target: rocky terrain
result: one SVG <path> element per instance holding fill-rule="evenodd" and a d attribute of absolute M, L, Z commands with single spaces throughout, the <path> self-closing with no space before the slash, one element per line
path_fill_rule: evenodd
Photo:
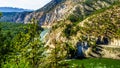
<path fill-rule="evenodd" d="M 76 48 L 76 43 L 80 41 L 83 42 L 87 41 L 90 46 L 94 48 L 96 45 L 96 44 L 98 40 L 100 44 L 97 45 L 101 45 L 105 44 L 107 46 L 111 45 L 114 46 L 114 45 L 118 47 L 118 49 L 116 50 L 119 50 L 119 45 L 120 41 L 119 43 L 120 35 L 120 24 L 119 22 L 120 18 L 119 14 L 120 16 L 120 5 L 118 4 L 113 5 L 108 7 L 109 8 L 101 9 L 95 12 L 91 15 L 87 16 L 82 20 L 77 20 L 79 21 L 74 20 L 74 17 L 71 18 L 75 21 L 71 21 L 71 19 L 62 20 L 53 24 L 52 28 L 50 32 L 46 37 L 45 39 L 46 45 L 46 46 L 50 46 L 51 48 L 55 48 L 53 47 L 59 44 L 62 45 L 66 45 L 66 43 L 74 48 L 75 46 Z M 103 55 L 102 56 L 102 57 L 118 59 L 119 57 L 119 51 L 113 51 L 111 51 L 116 49 L 112 48 L 111 49 L 113 50 L 108 50 L 105 48 L 101 54 L 105 54 Z M 97 56 L 98 58 L 98 51 L 96 56 L 93 52 L 92 52 L 91 51 L 87 53 L 92 54 L 94 54 L 96 58 Z M 107 44 L 105 39 L 105 38 L 107 39 Z M 100 40 L 99 38 L 100 36 Z M 97 51 L 96 49 L 95 51 Z M 116 56 L 115 54 L 116 52 Z"/>
<path fill-rule="evenodd" d="M 34 18 L 39 21 L 40 25 L 53 25 L 51 24 L 57 21 L 64 20 L 68 18 L 70 17 L 68 16 L 75 16 L 77 20 L 81 20 L 85 18 L 89 15 L 90 15 L 95 11 L 100 9 L 105 8 L 117 3 L 120 0 L 96 0 L 98 1 L 94 0 L 52 0 L 52 1 L 43 7 L 37 10 L 32 12 L 33 13 L 25 13 L 25 12 L 20 14 L 20 13 L 15 14 L 10 20 L 13 22 L 16 22 L 29 23 L 32 18 Z M 18 17 L 20 18 L 16 18 L 16 16 Z"/>
<path fill-rule="evenodd" d="M 107 58 L 120 59 L 120 46 L 110 45 L 108 46 L 102 46 L 103 48 L 101 53 L 102 55 L 102 57 Z"/>
<path fill-rule="evenodd" d="M 120 18 L 120 0 L 52 0 L 52 1 L 43 7 L 35 11 L 31 12 L 17 13 L 11 18 L 10 19 L 9 17 L 10 21 L 15 22 L 30 23 L 30 22 L 33 18 L 39 22 L 39 25 L 44 26 L 50 26 L 46 31 L 44 34 L 45 35 L 43 41 L 46 43 L 45 46 L 50 46 L 48 47 L 53 48 L 57 45 L 64 45 L 64 46 L 68 45 L 73 47 L 73 49 L 77 46 L 76 42 L 87 42 L 89 46 L 94 48 L 95 46 L 99 44 L 99 45 L 103 44 L 110 45 L 114 45 L 119 46 L 120 42 L 119 40 L 120 38 L 120 22 L 119 24 Z M 0 19 L 4 19 L 5 18 L 4 16 Z M 98 42 L 98 44 L 95 43 Z M 107 44 L 106 42 L 107 40 Z"/>
<path fill-rule="evenodd" d="M 120 66 L 120 13 L 120 0 L 52 0 L 52 1 L 43 7 L 35 11 L 31 12 L 18 12 L 11 14 L 13 13 L 3 13 L 2 20 L 6 21 L 7 22 L 1 22 L 0 25 L 0 68 L 40 68 L 72 68 L 119 68 Z M 8 23 L 7 21 L 12 22 L 18 22 L 16 23 Z M 1 17 L 1 12 L 0 15 Z"/>
<path fill-rule="evenodd" d="M 29 19 L 36 18 L 38 20 L 41 25 L 50 25 L 55 22 L 58 21 L 63 20 L 68 18 L 68 16 L 72 15 L 76 17 L 76 18 L 81 20 L 82 19 L 83 19 L 87 16 L 91 14 L 93 12 L 102 8 L 105 8 L 110 6 L 116 3 L 117 3 L 118 0 L 96 0 L 98 1 L 94 0 L 52 0 L 51 2 L 46 5 L 42 8 L 37 10 L 38 11 L 34 11 L 33 13 L 28 14 L 25 18 L 24 23 L 27 23 L 31 20 Z"/>
<path fill-rule="evenodd" d="M 78 37 L 79 39 L 81 35 L 93 36 L 97 37 L 101 35 L 102 36 L 107 35 L 111 40 L 109 41 L 112 41 L 112 37 L 113 39 L 115 38 L 119 38 L 119 27 L 120 29 L 119 25 L 120 27 L 119 20 L 119 6 L 116 7 L 115 5 L 114 7 L 110 7 L 109 10 L 106 10 L 97 14 L 93 14 L 93 15 L 88 17 L 84 20 L 75 24 L 72 22 L 68 20 L 64 21 L 59 21 L 59 22 L 54 24 L 52 28 L 51 35 L 53 34 L 53 36 L 49 36 L 53 38 L 56 36 L 56 39 L 61 40 L 57 38 L 61 36 L 63 36 L 65 34 L 68 34 L 69 38 L 72 38 L 68 40 L 72 40 L 71 44 L 73 41 L 74 45 L 77 41 L 78 40 L 79 40 Z M 64 36 L 67 38 L 68 38 L 67 35 Z M 65 39 L 60 39 L 63 40 Z M 76 38 L 77 40 L 75 40 Z M 69 32 L 66 32 L 67 31 Z"/>

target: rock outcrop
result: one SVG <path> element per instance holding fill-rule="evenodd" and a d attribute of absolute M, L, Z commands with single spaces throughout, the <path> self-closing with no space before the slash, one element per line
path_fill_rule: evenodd
<path fill-rule="evenodd" d="M 34 18 L 37 20 L 38 20 L 39 24 L 42 25 L 51 25 L 55 22 L 62 20 L 67 20 L 65 19 L 69 18 L 70 15 L 74 15 L 77 18 L 81 20 L 82 20 L 87 17 L 87 16 L 92 14 L 94 11 L 104 8 L 108 7 L 118 2 L 120 0 L 53 0 L 47 4 L 43 7 L 37 10 L 30 13 L 24 13 L 26 12 L 19 14 L 21 13 L 18 13 L 13 16 L 12 17 L 14 18 L 10 18 L 10 22 L 20 22 L 29 23 L 33 17 Z M 2 19 L 2 21 L 4 17 L 5 20 L 5 18 L 4 16 Z"/>
<path fill-rule="evenodd" d="M 116 3 L 118 0 L 52 0 L 52 1 L 40 9 L 37 9 L 39 10 L 33 12 L 29 14 L 25 17 L 24 23 L 28 23 L 32 18 L 35 18 L 39 21 L 40 25 L 50 25 L 55 22 L 58 21 L 63 20 L 68 18 L 68 16 L 72 14 L 77 16 L 78 17 L 82 19 L 89 15 L 93 12 L 102 8 L 105 8 L 110 6 Z"/>
<path fill-rule="evenodd" d="M 120 39 L 112 39 L 110 43 L 111 44 L 109 45 L 120 46 Z"/>

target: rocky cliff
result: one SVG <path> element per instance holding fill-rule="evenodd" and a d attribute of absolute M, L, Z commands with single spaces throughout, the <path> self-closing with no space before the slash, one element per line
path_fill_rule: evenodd
<path fill-rule="evenodd" d="M 52 0 L 51 2 L 46 5 L 42 8 L 36 11 L 31 13 L 26 16 L 24 22 L 27 23 L 33 18 L 37 19 L 39 21 L 40 25 L 46 25 L 46 26 L 50 25 L 51 27 L 49 33 L 46 32 L 44 42 L 46 43 L 45 46 L 47 46 L 51 48 L 53 48 L 57 45 L 64 46 L 69 46 L 73 47 L 73 48 L 77 46 L 76 42 L 87 42 L 90 47 L 91 45 L 91 49 L 88 50 L 90 50 L 97 45 L 97 41 L 101 44 L 109 44 L 113 45 L 112 42 L 117 41 L 113 39 L 119 39 L 117 40 L 119 41 L 114 43 L 117 44 L 119 43 L 120 35 L 120 22 L 119 24 L 120 18 L 120 0 Z M 112 58 L 112 56 L 110 57 L 106 54 L 110 52 L 103 51 L 104 56 L 103 57 L 107 56 L 108 58 Z M 96 50 L 94 49 L 94 51 L 98 51 Z M 119 47 L 118 44 L 117 46 Z M 107 39 L 107 43 L 106 42 Z M 118 53 L 117 55 L 119 55 Z"/>
<path fill-rule="evenodd" d="M 99 9 L 103 8 L 108 7 L 118 2 L 120 0 L 52 0 L 52 1 L 40 9 L 39 9 L 36 11 L 29 14 L 25 17 L 24 23 L 28 23 L 32 18 L 36 18 L 39 22 L 41 25 L 50 25 L 55 22 L 58 21 L 66 19 L 71 15 L 75 15 L 75 17 L 80 19 L 80 20 L 91 14 L 93 12 Z"/>
<path fill-rule="evenodd" d="M 57 21 L 64 20 L 65 20 L 70 17 L 73 16 L 71 17 L 75 17 L 75 19 L 79 20 L 83 20 L 85 18 L 89 15 L 90 15 L 95 11 L 100 9 L 105 8 L 117 3 L 120 0 L 53 0 L 47 4 L 43 7 L 37 10 L 30 13 L 23 13 L 19 14 L 21 13 L 10 14 L 13 15 L 9 22 L 20 22 L 29 23 L 32 18 L 34 18 L 39 21 L 40 25 L 53 25 L 51 24 Z M 8 18 L 7 16 L 4 16 L 1 21 L 7 17 Z M 77 21 L 73 19 L 72 19 L 71 21 Z"/>
<path fill-rule="evenodd" d="M 93 47 L 97 45 L 97 41 L 100 42 L 100 45 L 106 44 L 104 45 L 108 46 L 106 45 L 111 45 L 119 48 L 120 46 L 119 47 L 120 31 L 120 22 L 119 24 L 120 18 L 120 2 L 118 2 L 106 8 L 99 9 L 93 12 L 92 14 L 84 15 L 85 17 L 81 19 L 83 20 L 78 20 L 78 18 L 74 17 L 73 16 L 64 20 L 59 21 L 55 23 L 53 23 L 52 28 L 48 35 L 47 35 L 45 39 L 46 45 L 47 46 L 51 46 L 49 47 L 54 48 L 54 46 L 58 45 L 71 46 L 76 47 L 77 45 L 76 43 L 80 41 L 80 42 L 84 42 L 87 41 L 89 46 Z M 118 57 L 120 58 L 118 55 L 120 54 L 112 55 L 110 55 L 113 54 L 115 53 L 113 52 L 110 53 L 112 54 L 108 55 L 108 53 L 105 49 L 105 51 L 103 51 L 103 57 L 112 58 L 113 58 L 113 56 L 118 58 Z M 71 14 L 74 15 L 77 13 L 75 12 L 73 13 Z M 79 10 L 78 12 L 80 12 Z M 106 42 L 107 40 L 107 44 Z M 95 51 L 97 51 L 96 49 Z"/>

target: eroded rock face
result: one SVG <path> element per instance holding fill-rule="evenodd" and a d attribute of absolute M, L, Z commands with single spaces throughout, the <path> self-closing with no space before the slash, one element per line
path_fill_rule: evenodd
<path fill-rule="evenodd" d="M 101 51 L 102 57 L 106 58 L 119 59 L 120 59 L 120 46 L 115 47 L 117 46 L 103 46 L 102 53 Z"/>
<path fill-rule="evenodd" d="M 113 39 L 110 44 L 110 45 L 119 46 L 120 46 L 120 39 Z"/>
<path fill-rule="evenodd" d="M 72 5 L 70 5 L 71 4 L 67 2 L 66 4 L 66 2 L 62 3 L 61 4 L 62 0 L 52 0 L 51 2 L 46 5 L 42 8 L 26 16 L 26 17 L 24 21 L 26 23 L 28 23 L 29 22 L 31 18 L 36 18 L 42 26 L 43 24 L 46 25 L 50 24 L 56 21 L 58 21 L 64 18 L 65 18 L 65 12 L 66 14 L 68 10 L 70 10 Z M 69 5 L 69 8 L 68 6 Z"/>
<path fill-rule="evenodd" d="M 84 18 L 88 15 L 89 15 L 93 12 L 99 9 L 103 8 L 108 7 L 114 3 L 116 1 L 120 1 L 120 0 L 101 0 L 103 1 L 99 0 L 51 0 L 51 2 L 50 2 L 43 7 L 35 11 L 28 13 L 30 12 L 24 12 L 20 14 L 20 13 L 15 14 L 9 17 L 12 17 L 10 18 L 6 16 L 5 16 L 1 19 L 3 22 L 3 19 L 8 18 L 7 22 L 20 22 L 29 23 L 32 18 L 36 18 L 39 22 L 40 25 L 53 25 L 51 24 L 57 21 L 64 20 L 68 18 L 68 16 L 72 14 L 78 16 L 80 18 Z"/>
<path fill-rule="evenodd" d="M 88 15 L 97 10 L 103 8 L 108 7 L 114 3 L 114 2 L 118 0 L 106 0 L 102 1 L 100 0 L 96 1 L 92 0 L 91 1 L 85 0 L 52 0 L 51 2 L 46 5 L 42 8 L 34 12 L 27 15 L 24 20 L 24 23 L 28 23 L 32 18 L 35 18 L 39 21 L 40 25 L 50 25 L 55 22 L 58 21 L 63 20 L 67 18 L 68 18 L 69 15 L 72 14 L 78 15 L 79 17 L 83 18 Z M 79 10 L 81 12 L 76 12 Z"/>

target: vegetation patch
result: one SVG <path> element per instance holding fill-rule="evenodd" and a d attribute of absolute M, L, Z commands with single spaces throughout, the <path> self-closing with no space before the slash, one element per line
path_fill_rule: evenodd
<path fill-rule="evenodd" d="M 71 60 L 67 62 L 70 64 L 70 68 L 119 68 L 120 66 L 120 62 L 119 64 L 120 60 L 109 59 L 101 58 L 88 58 L 90 59 L 78 60 Z"/>

